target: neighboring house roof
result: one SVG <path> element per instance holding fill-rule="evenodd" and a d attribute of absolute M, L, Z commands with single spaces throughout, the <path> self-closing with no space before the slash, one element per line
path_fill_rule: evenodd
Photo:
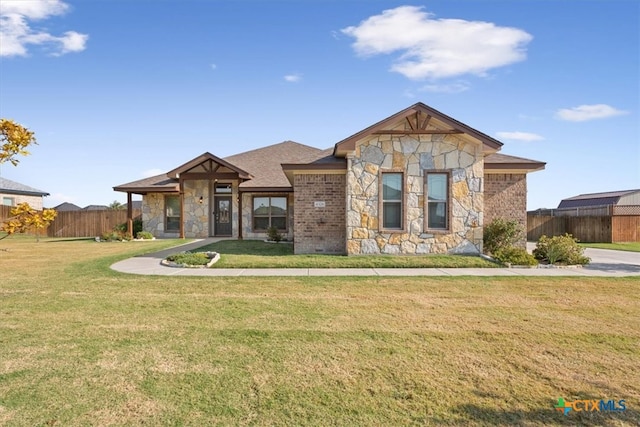
<path fill-rule="evenodd" d="M 485 172 L 489 173 L 493 172 L 498 173 L 527 173 L 545 169 L 546 163 L 530 159 L 497 153 L 486 155 L 484 161 Z"/>
<path fill-rule="evenodd" d="M 96 211 L 107 210 L 109 209 L 108 206 L 102 205 L 87 205 L 86 207 L 82 208 L 82 210 L 89 211 Z"/>
<path fill-rule="evenodd" d="M 494 152 L 498 150 L 502 147 L 503 143 L 463 123 L 458 121 L 431 107 L 419 102 L 339 142 L 335 144 L 333 155 L 344 157 L 347 152 L 355 150 L 356 142 L 373 134 L 380 133 L 400 132 L 405 135 L 427 133 L 454 134 L 466 134 L 483 144 L 489 152 Z M 393 131 L 388 128 L 397 124 L 404 119 L 406 119 L 407 125 L 411 128 L 404 131 Z M 415 114 L 415 120 L 412 118 Z"/>
<path fill-rule="evenodd" d="M 36 196 L 49 196 L 50 194 L 41 190 L 22 184 L 10 180 L 5 178 L 0 177 L 0 193 L 21 195 Z"/>
<path fill-rule="evenodd" d="M 594 206 L 612 205 L 616 205 L 622 197 L 634 194 L 635 193 L 640 193 L 640 189 L 636 189 L 634 190 L 628 190 L 583 194 L 568 198 L 562 200 L 558 206 L 558 209 L 565 208 L 570 208 Z"/>
<path fill-rule="evenodd" d="M 72 203 L 66 202 L 64 202 L 54 207 L 53 209 L 59 212 L 68 211 L 77 211 L 82 209 L 82 208 Z"/>
<path fill-rule="evenodd" d="M 136 200 L 138 201 L 132 201 L 132 209 L 142 209 L 142 201 L 140 200 Z M 126 209 L 128 205 L 126 202 L 123 206 Z"/>

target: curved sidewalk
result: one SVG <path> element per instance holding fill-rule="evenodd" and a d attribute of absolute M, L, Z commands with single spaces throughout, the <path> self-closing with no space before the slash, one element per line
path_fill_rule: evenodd
<path fill-rule="evenodd" d="M 523 276 L 549 277 L 554 276 L 587 277 L 611 277 L 640 276 L 640 254 L 606 250 L 588 250 L 584 253 L 592 259 L 592 263 L 586 267 L 570 268 L 337 268 L 333 269 L 319 268 L 295 268 L 291 269 L 273 268 L 258 269 L 186 268 L 167 267 L 160 264 L 161 260 L 177 250 L 193 250 L 216 241 L 216 239 L 205 239 L 166 250 L 117 262 L 111 266 L 112 270 L 131 274 L 177 276 L 210 276 L 215 277 L 266 276 L 508 276 L 512 277 Z"/>

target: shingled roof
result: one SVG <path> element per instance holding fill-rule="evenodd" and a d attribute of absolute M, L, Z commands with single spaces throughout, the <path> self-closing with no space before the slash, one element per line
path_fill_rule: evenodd
<path fill-rule="evenodd" d="M 250 174 L 251 178 L 241 183 L 240 188 L 245 191 L 263 191 L 267 190 L 280 191 L 291 190 L 292 187 L 283 170 L 282 164 L 304 164 L 316 162 L 329 162 L 333 159 L 331 155 L 332 149 L 322 150 L 292 141 L 285 141 L 280 143 L 222 158 L 224 162 Z M 168 177 L 168 173 L 176 170 L 167 173 L 124 184 L 114 187 L 114 191 L 132 192 L 140 194 L 151 192 L 175 192 L 179 191 L 178 179 Z"/>
<path fill-rule="evenodd" d="M 23 195 L 34 196 L 49 196 L 50 194 L 41 190 L 4 178 L 0 177 L 0 193 L 11 194 Z"/>
<path fill-rule="evenodd" d="M 501 173 L 509 173 L 509 171 L 524 173 L 532 172 L 544 169 L 546 164 L 545 162 L 542 162 L 525 158 L 497 153 L 487 155 L 484 159 L 485 172 L 489 173 L 493 171 Z"/>
<path fill-rule="evenodd" d="M 280 143 L 231 156 L 223 158 L 227 161 L 247 171 L 253 175 L 253 179 L 243 182 L 240 186 L 241 189 L 245 189 L 282 188 L 291 189 L 291 185 L 282 168 L 283 163 L 292 164 L 304 164 L 313 162 L 327 156 L 332 150 L 322 150 L 292 141 L 285 141 Z"/>

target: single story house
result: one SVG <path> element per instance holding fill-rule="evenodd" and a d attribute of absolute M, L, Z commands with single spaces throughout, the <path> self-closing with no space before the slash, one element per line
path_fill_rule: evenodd
<path fill-rule="evenodd" d="M 386 254 L 475 253 L 482 251 L 482 227 L 496 217 L 516 219 L 526 227 L 526 173 L 544 169 L 546 163 L 497 153 L 503 143 L 422 103 L 417 103 L 338 142 L 331 148 L 324 150 L 289 141 L 222 158 L 206 152 L 164 174 L 113 187 L 115 191 L 127 192 L 129 202 L 133 193 L 142 195 L 142 228 L 157 237 L 201 237 L 222 236 L 243 239 L 265 239 L 268 227 L 276 227 L 287 239 L 293 239 L 295 253 Z"/>
<path fill-rule="evenodd" d="M 49 196 L 50 194 L 41 190 L 4 178 L 0 177 L 0 194 L 1 204 L 5 206 L 16 206 L 21 203 L 28 203 L 33 208 L 37 210 L 43 210 L 43 196 Z"/>

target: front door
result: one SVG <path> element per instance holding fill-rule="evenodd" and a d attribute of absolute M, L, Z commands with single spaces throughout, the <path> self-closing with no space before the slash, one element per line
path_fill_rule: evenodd
<path fill-rule="evenodd" d="M 214 236 L 232 236 L 232 211 L 231 196 L 214 196 L 214 209 L 213 213 L 214 217 Z"/>

